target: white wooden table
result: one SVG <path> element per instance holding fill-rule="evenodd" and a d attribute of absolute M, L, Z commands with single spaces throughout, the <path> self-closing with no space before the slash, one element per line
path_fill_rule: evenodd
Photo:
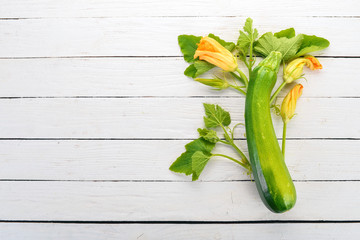
<path fill-rule="evenodd" d="M 83 0 L 46 1 L 42 0 L 1 0 L 0 13 L 0 239 L 12 240 L 25 239 L 43 240 L 50 239 L 259 239 L 360 239 L 360 114 L 359 110 L 360 98 L 359 66 L 360 62 L 360 5 L 358 0 L 236 1 L 179 0 L 175 1 Z M 239 30 L 248 16 L 253 17 L 255 25 L 261 33 L 293 27 L 300 33 L 314 34 L 330 39 L 331 47 L 317 54 L 325 69 L 315 72 L 306 71 L 308 82 L 304 81 L 304 93 L 297 107 L 298 114 L 289 125 L 288 134 L 287 162 L 298 192 L 298 201 L 294 209 L 287 213 L 279 215 L 269 212 L 261 202 L 254 185 L 239 167 L 220 159 L 211 160 L 198 182 L 191 182 L 189 177 L 171 172 L 167 168 L 184 150 L 184 144 L 197 137 L 196 128 L 202 126 L 202 102 L 217 103 L 231 112 L 234 122 L 243 122 L 244 98 L 232 91 L 218 92 L 200 85 L 183 75 L 186 65 L 177 46 L 177 36 L 181 34 L 205 35 L 210 32 L 222 36 L 225 40 L 236 41 Z M 275 124 L 277 132 L 281 132 L 281 122 L 277 117 Z M 241 147 L 246 148 L 245 140 L 238 140 Z M 243 136 L 244 130 L 240 129 L 237 136 Z"/>

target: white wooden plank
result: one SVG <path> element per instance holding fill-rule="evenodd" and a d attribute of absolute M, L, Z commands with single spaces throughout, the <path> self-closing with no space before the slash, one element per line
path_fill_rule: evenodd
<path fill-rule="evenodd" d="M 233 123 L 244 122 L 244 98 L 123 98 L 99 99 L 95 98 L 85 99 L 38 99 L 2 99 L 0 106 L 0 130 L 2 138 L 133 138 L 197 138 L 196 128 L 203 126 L 203 102 L 219 104 L 225 109 L 231 112 Z M 353 109 L 358 109 L 360 98 L 301 98 L 297 105 L 297 115 L 288 125 L 288 137 L 293 138 L 358 138 L 360 134 L 360 126 L 355 119 L 360 119 L 360 112 Z M 282 130 L 282 122 L 280 117 L 276 117 L 273 122 L 279 137 Z M 240 132 L 236 135 L 241 138 L 244 133 Z"/>
<path fill-rule="evenodd" d="M 351 240 L 358 240 L 360 233 L 360 223 L 342 223 L 338 224 L 330 223 L 322 223 L 316 224 L 302 223 L 288 224 L 290 223 L 268 224 L 169 224 L 68 224 L 45 224 L 23 223 L 0 223 L 0 237 L 9 240 L 31 239 L 42 240 L 64 240 L 62 239 L 73 240 L 83 239 L 92 240 L 99 240 L 103 239 L 110 240 L 127 239 L 152 240 L 163 240 L 168 239 L 177 240 L 190 239 L 195 240 L 224 239 L 247 239 L 258 240 L 285 239 L 300 240 L 307 239 L 328 240 L 330 238 L 334 240 L 340 240 L 344 239 Z"/>
<path fill-rule="evenodd" d="M 191 177 L 171 172 L 167 169 L 175 159 L 185 150 L 184 145 L 190 140 L 177 140 L 171 141 L 161 140 L 145 141 L 141 140 L 105 141 L 19 141 L 0 141 L 0 173 L 1 179 L 30 180 L 132 180 L 141 181 L 145 180 L 178 181 L 191 181 Z M 352 140 L 288 140 L 287 144 L 286 161 L 293 179 L 302 181 L 307 180 L 360 180 L 359 172 L 360 168 L 359 153 L 360 141 Z M 213 157 L 201 175 L 200 181 L 221 181 L 250 180 L 241 167 L 226 159 Z M 213 151 L 237 157 L 235 153 L 228 147 L 220 145 Z M 247 155 L 247 143 L 243 140 L 237 142 Z"/>
<path fill-rule="evenodd" d="M 0 213 L 0 220 L 25 220 L 108 221 L 224 221 L 277 220 L 360 220 L 360 210 L 358 206 L 360 199 L 360 182 L 295 182 L 298 197 L 296 205 L 291 211 L 281 214 L 271 213 L 262 203 L 256 189 L 254 182 L 25 182 L 12 182 L 0 182 L 0 190 L 2 211 Z"/>
<path fill-rule="evenodd" d="M 245 2 L 230 0 L 226 1 L 226 3 L 217 1 L 191 0 L 178 1 L 174 0 L 167 1 L 163 0 L 154 0 L 150 1 L 146 0 L 138 1 L 125 0 L 119 1 L 110 0 L 76 1 L 67 0 L 59 1 L 30 0 L 32 1 L 20 0 L 15 1 L 7 0 L 3 0 L 0 12 L 0 17 L 4 18 L 25 17 L 116 17 L 151 16 L 249 16 L 277 16 L 281 15 L 286 16 L 359 16 L 359 2 L 355 0 L 345 0 L 340 2 L 321 0 L 316 1 L 306 0 L 296 0 L 292 1 L 280 0 L 270 2 L 256 0 Z"/>
<path fill-rule="evenodd" d="M 89 58 L 85 59 L 0 59 L 0 76 L 1 80 L 0 97 L 42 96 L 241 96 L 233 90 L 221 91 L 215 91 L 208 87 L 202 85 L 183 75 L 183 71 L 189 65 L 181 58 Z M 360 96 L 360 81 L 354 77 L 357 73 L 357 67 L 360 63 L 360 59 L 336 58 L 319 58 L 324 68 L 320 71 L 304 70 L 308 81 L 302 80 L 304 87 L 303 97 L 345 97 Z M 280 70 L 278 84 L 282 83 L 282 70 Z M 346 82 L 346 86 L 339 88 L 339 81 Z M 135 72 L 133 67 L 136 65 L 139 70 Z M 203 77 L 213 77 L 210 73 Z M 162 65 L 161 72 L 157 67 Z M 220 74 L 218 70 L 213 73 Z"/>
<path fill-rule="evenodd" d="M 1 47 L 0 57 L 47 57 L 70 56 L 181 56 L 177 41 L 178 34 L 187 34 L 204 35 L 211 32 L 220 35 L 223 39 L 236 42 L 239 30 L 245 21 L 245 17 L 222 18 L 216 17 L 201 18 L 195 17 L 152 18 L 94 18 L 34 19 L 0 21 L 0 49 Z M 359 56 L 360 33 L 352 30 L 360 28 L 360 18 L 317 18 L 295 17 L 263 17 L 256 17 L 255 24 L 261 33 L 269 31 L 277 31 L 293 26 L 299 33 L 314 34 L 327 38 L 331 42 L 331 46 L 325 51 L 319 53 L 316 55 L 337 56 Z M 133 65 L 134 73 L 137 69 L 137 65 Z M 163 66 L 158 66 L 160 72 Z M 352 33 L 350 37 L 345 33 Z"/>

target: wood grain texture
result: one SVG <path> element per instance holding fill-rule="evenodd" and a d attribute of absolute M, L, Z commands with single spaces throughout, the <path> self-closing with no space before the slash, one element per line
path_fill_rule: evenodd
<path fill-rule="evenodd" d="M 351 240 L 358 240 L 360 233 L 360 223 L 342 223 L 338 224 L 330 223 L 311 224 L 307 223 L 301 224 L 297 223 L 293 224 L 198 224 L 129 224 L 55 224 L 7 223 L 0 223 L 0 237 L 9 240 L 29 239 L 44 240 L 52 239 L 53 240 L 76 240 L 80 239 L 93 240 L 100 240 L 104 239 L 109 240 L 127 239 L 152 240 L 163 240 L 167 239 L 178 240 L 190 239 L 195 240 L 244 239 L 260 240 L 269 239 L 282 239 L 303 240 L 304 238 L 313 239 L 325 239 L 340 240 L 344 239 Z"/>
<path fill-rule="evenodd" d="M 215 91 L 210 88 L 202 85 L 183 75 L 183 71 L 188 65 L 183 58 L 101 58 L 67 59 L 0 59 L 0 76 L 1 80 L 0 97 L 18 97 L 31 96 L 35 97 L 60 96 L 242 96 L 237 92 L 232 90 L 220 91 Z M 360 58 L 320 58 L 323 69 L 319 71 L 312 71 L 305 68 L 304 71 L 307 81 L 303 80 L 299 81 L 304 85 L 303 97 L 347 97 L 360 96 L 360 82 L 355 76 L 358 70 L 355 66 L 360 65 Z M 279 70 L 278 85 L 282 82 L 282 70 Z M 339 87 L 339 82 L 346 80 L 346 87 Z M 289 86 L 280 96 L 284 96 L 291 86 Z M 220 70 L 211 72 L 221 76 Z M 204 74 L 203 77 L 212 77 L 212 74 Z M 133 67 L 137 65 L 137 71 Z M 246 71 L 241 64 L 242 70 Z"/>
<path fill-rule="evenodd" d="M 179 1 L 173 0 L 163 1 L 165 0 L 144 0 L 140 1 L 122 0 L 121 1 L 111 0 L 74 1 L 70 0 L 57 1 L 31 0 L 30 1 L 22 0 L 13 1 L 8 0 L 3 0 L 0 12 L 0 17 L 5 18 L 28 17 L 45 17 L 49 18 L 60 17 L 131 17 L 154 16 L 257 16 L 341 16 L 359 16 L 359 2 L 355 0 L 344 0 L 340 2 L 323 0 L 314 1 L 308 0 L 301 0 L 288 1 L 284 0 L 266 1 L 262 1 L 256 0 L 244 2 L 233 0 L 229 0 L 225 3 L 220 1 L 188 0 Z"/>
<path fill-rule="evenodd" d="M 94 140 L 68 141 L 55 140 L 51 141 L 6 141 L 2 140 L 0 144 L 0 173 L 1 179 L 26 180 L 63 180 L 150 181 L 191 181 L 191 177 L 171 172 L 168 168 L 175 159 L 185 150 L 184 145 L 190 140 L 126 140 L 98 141 Z M 360 141 L 356 140 L 287 140 L 287 156 L 286 161 L 293 179 L 297 181 L 326 180 L 360 180 L 359 172 L 360 168 L 359 155 Z M 199 181 L 222 181 L 249 180 L 243 169 L 232 162 L 222 158 L 213 157 L 201 175 Z M 235 152 L 226 146 L 220 145 L 213 151 L 237 157 Z M 243 139 L 237 142 L 247 155 L 247 146 Z"/>
<path fill-rule="evenodd" d="M 0 21 L 1 32 L 0 37 L 0 58 L 23 57 L 99 56 L 181 56 L 177 41 L 178 35 L 185 34 L 205 35 L 212 33 L 219 35 L 226 40 L 236 42 L 239 35 L 238 33 L 246 18 L 242 17 L 223 18 L 219 17 L 208 17 L 204 18 L 192 17 L 183 18 L 179 17 L 166 18 L 162 17 L 154 18 L 138 17 L 140 18 L 88 18 L 42 19 L 25 19 Z M 255 26 L 259 29 L 261 34 L 270 31 L 276 32 L 289 27 L 294 27 L 298 33 L 313 34 L 326 38 L 331 42 L 331 46 L 325 51 L 313 54 L 324 56 L 360 56 L 360 32 L 352 30 L 360 28 L 360 18 L 317 18 L 295 17 L 256 17 Z M 338 33 L 351 33 L 351 37 L 345 34 Z M 132 69 L 137 70 L 137 66 L 133 65 Z"/>
<path fill-rule="evenodd" d="M 296 206 L 291 211 L 281 214 L 275 214 L 266 209 L 260 199 L 254 182 L 132 182 L 21 182 L 12 182 L 0 182 L 0 190 L 2 209 L 0 216 L 0 220 L 33 220 L 100 221 L 240 221 L 263 220 L 347 220 L 360 221 L 360 210 L 358 206 L 360 199 L 360 182 L 295 182 L 298 196 Z"/>
<path fill-rule="evenodd" d="M 230 112 L 234 123 L 244 122 L 244 98 L 237 98 L 231 99 L 223 98 L 134 98 L 98 99 L 94 98 L 88 99 L 43 99 L 2 99 L 0 110 L 0 130 L 2 138 L 126 138 L 197 138 L 196 128 L 203 126 L 203 102 L 218 104 Z M 360 125 L 353 119 L 360 119 L 360 112 L 353 110 L 358 108 L 360 98 L 303 98 L 298 101 L 297 111 L 298 115 L 289 123 L 287 137 L 292 138 L 360 138 Z M 275 129 L 279 137 L 282 130 L 282 122 L 280 117 L 275 117 L 274 122 Z M 243 137 L 243 131 L 234 136 Z"/>

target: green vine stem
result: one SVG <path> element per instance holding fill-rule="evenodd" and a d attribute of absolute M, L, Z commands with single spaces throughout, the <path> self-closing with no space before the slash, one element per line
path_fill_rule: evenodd
<path fill-rule="evenodd" d="M 285 121 L 283 125 L 283 129 L 282 144 L 282 152 L 284 159 L 285 157 L 285 150 L 286 134 L 287 124 Z"/>
<path fill-rule="evenodd" d="M 229 85 L 230 87 L 237 90 L 243 94 L 246 95 L 246 92 L 245 91 L 241 89 L 241 87 L 233 85 Z"/>
<path fill-rule="evenodd" d="M 245 80 L 243 79 L 238 75 L 233 72 L 230 72 L 231 75 L 245 85 Z"/>
<path fill-rule="evenodd" d="M 212 154 L 212 156 L 218 156 L 226 158 L 234 162 L 235 162 L 245 168 L 249 170 L 248 166 L 247 166 L 243 163 L 238 160 L 235 159 L 229 156 L 221 154 Z"/>
<path fill-rule="evenodd" d="M 270 100 L 270 104 L 275 100 L 277 96 L 287 83 L 284 81 L 278 88 L 272 96 Z"/>
<path fill-rule="evenodd" d="M 245 165 L 245 168 L 249 170 L 250 168 L 250 164 L 247 158 L 244 154 L 237 146 L 234 142 L 232 138 L 231 139 L 228 133 L 223 125 L 221 125 L 222 128 L 224 132 L 225 138 L 229 144 L 227 145 L 231 145 L 239 154 L 240 155 L 244 165 Z"/>
<path fill-rule="evenodd" d="M 236 70 L 239 74 L 240 76 L 244 81 L 245 86 L 247 89 L 248 85 L 248 79 L 244 73 L 238 68 Z"/>
<path fill-rule="evenodd" d="M 252 68 L 254 64 L 253 53 L 253 41 L 251 41 L 250 44 L 250 48 L 249 63 L 248 67 L 249 73 L 249 77 L 250 77 L 252 72 Z"/>

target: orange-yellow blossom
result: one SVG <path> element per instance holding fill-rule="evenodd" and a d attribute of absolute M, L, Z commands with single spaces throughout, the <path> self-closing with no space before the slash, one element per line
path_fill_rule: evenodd
<path fill-rule="evenodd" d="M 299 97 L 302 95 L 303 87 L 301 84 L 297 84 L 286 96 L 283 101 L 281 106 L 281 110 L 280 113 L 284 122 L 286 123 L 293 117 L 295 113 L 296 103 Z"/>
<path fill-rule="evenodd" d="M 290 83 L 300 78 L 302 75 L 304 65 L 305 65 L 312 70 L 318 69 L 322 69 L 322 66 L 319 61 L 315 57 L 311 56 L 306 56 L 303 58 L 298 58 L 290 62 L 285 69 L 284 73 L 283 78 L 286 83 Z"/>
<path fill-rule="evenodd" d="M 236 70 L 238 66 L 237 61 L 233 54 L 214 39 L 206 36 L 207 37 L 202 37 L 199 44 L 194 56 L 194 59 L 198 57 L 199 57 L 200 60 L 204 60 L 223 69 L 223 70 L 228 72 L 232 72 Z"/>
<path fill-rule="evenodd" d="M 309 56 L 311 55 L 303 57 L 307 60 L 306 64 L 308 68 L 309 67 L 311 70 L 322 69 L 322 65 L 320 63 L 318 59 L 313 56 Z"/>

